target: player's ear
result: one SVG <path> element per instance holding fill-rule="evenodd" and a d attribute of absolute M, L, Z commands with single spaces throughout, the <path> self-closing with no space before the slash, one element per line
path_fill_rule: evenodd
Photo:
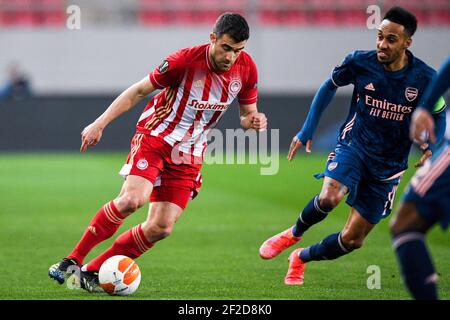
<path fill-rule="evenodd" d="M 210 40 L 212 44 L 215 44 L 216 40 L 217 42 L 217 37 L 215 33 L 213 32 L 211 32 L 210 35 Z"/>
<path fill-rule="evenodd" d="M 405 49 L 407 49 L 411 46 L 412 42 L 412 38 L 410 37 L 408 37 L 405 42 Z"/>

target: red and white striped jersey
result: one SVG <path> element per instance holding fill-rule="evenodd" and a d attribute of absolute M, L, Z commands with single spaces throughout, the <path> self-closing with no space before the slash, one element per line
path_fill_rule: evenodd
<path fill-rule="evenodd" d="M 149 74 L 150 81 L 156 89 L 164 89 L 150 100 L 139 119 L 137 125 L 137 132 L 161 137 L 172 146 L 178 143 L 180 151 L 197 156 L 203 156 L 207 141 L 207 134 L 217 123 L 233 101 L 237 96 L 239 104 L 254 104 L 257 99 L 257 71 L 256 66 L 252 59 L 246 52 L 242 52 L 230 70 L 222 72 L 215 70 L 209 60 L 209 43 L 198 46 L 179 50 L 165 59 L 161 65 Z"/>

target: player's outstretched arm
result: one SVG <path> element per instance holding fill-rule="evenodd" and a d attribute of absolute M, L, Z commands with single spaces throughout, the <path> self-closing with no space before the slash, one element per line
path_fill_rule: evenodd
<path fill-rule="evenodd" d="M 80 152 L 85 152 L 88 146 L 93 147 L 100 141 L 104 128 L 120 115 L 134 107 L 137 104 L 146 96 L 156 89 L 154 87 L 150 81 L 148 75 L 145 78 L 134 84 L 121 93 L 112 103 L 102 115 L 98 117 L 95 121 L 83 129 L 81 136 L 81 143 Z"/>
<path fill-rule="evenodd" d="M 245 129 L 250 129 L 252 128 L 258 131 L 264 131 L 267 127 L 267 119 L 264 113 L 259 113 L 257 109 L 256 103 L 246 105 L 240 105 L 240 120 L 241 126 Z"/>
<path fill-rule="evenodd" d="M 323 112 L 329 104 L 337 91 L 337 87 L 333 83 L 331 79 L 327 79 L 321 86 L 314 97 L 313 101 L 310 108 L 307 118 L 302 128 L 297 135 L 293 137 L 288 155 L 288 160 L 291 161 L 295 157 L 297 150 L 303 146 L 306 146 L 306 150 L 309 154 L 311 151 L 312 141 L 312 137 L 315 130 L 317 126 L 321 116 Z"/>

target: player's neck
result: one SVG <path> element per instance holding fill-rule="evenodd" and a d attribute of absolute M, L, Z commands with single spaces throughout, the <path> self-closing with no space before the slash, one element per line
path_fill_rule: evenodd
<path fill-rule="evenodd" d="M 403 69 L 408 63 L 408 57 L 406 53 L 407 52 L 404 52 L 399 59 L 395 61 L 390 64 L 385 64 L 383 65 L 384 69 L 388 71 L 393 72 Z"/>

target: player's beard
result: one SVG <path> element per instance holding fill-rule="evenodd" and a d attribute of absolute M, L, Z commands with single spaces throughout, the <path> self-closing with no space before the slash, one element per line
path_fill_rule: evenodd
<path fill-rule="evenodd" d="M 386 66 L 388 66 L 397 61 L 400 57 L 400 53 L 391 53 L 389 54 L 388 52 L 382 51 L 383 52 L 387 55 L 386 59 L 382 60 L 377 56 L 379 62 Z"/>
<path fill-rule="evenodd" d="M 231 62 L 228 63 L 224 60 L 218 60 L 220 61 L 215 61 L 216 66 L 220 69 L 219 70 L 223 71 L 227 71 L 231 68 L 232 64 Z"/>
<path fill-rule="evenodd" d="M 377 58 L 380 63 L 384 64 L 388 63 L 388 65 L 391 61 L 389 53 L 385 51 L 379 50 L 377 53 Z M 380 52 L 385 54 L 385 57 L 383 58 L 382 59 L 379 55 Z"/>
<path fill-rule="evenodd" d="M 215 62 L 216 67 L 221 71 L 227 71 L 231 69 L 232 63 L 220 62 Z"/>
<path fill-rule="evenodd" d="M 215 69 L 219 71 L 228 71 L 231 67 L 232 64 L 226 65 L 226 63 L 225 62 L 217 61 L 212 53 L 210 56 L 210 60 L 212 63 Z"/>

